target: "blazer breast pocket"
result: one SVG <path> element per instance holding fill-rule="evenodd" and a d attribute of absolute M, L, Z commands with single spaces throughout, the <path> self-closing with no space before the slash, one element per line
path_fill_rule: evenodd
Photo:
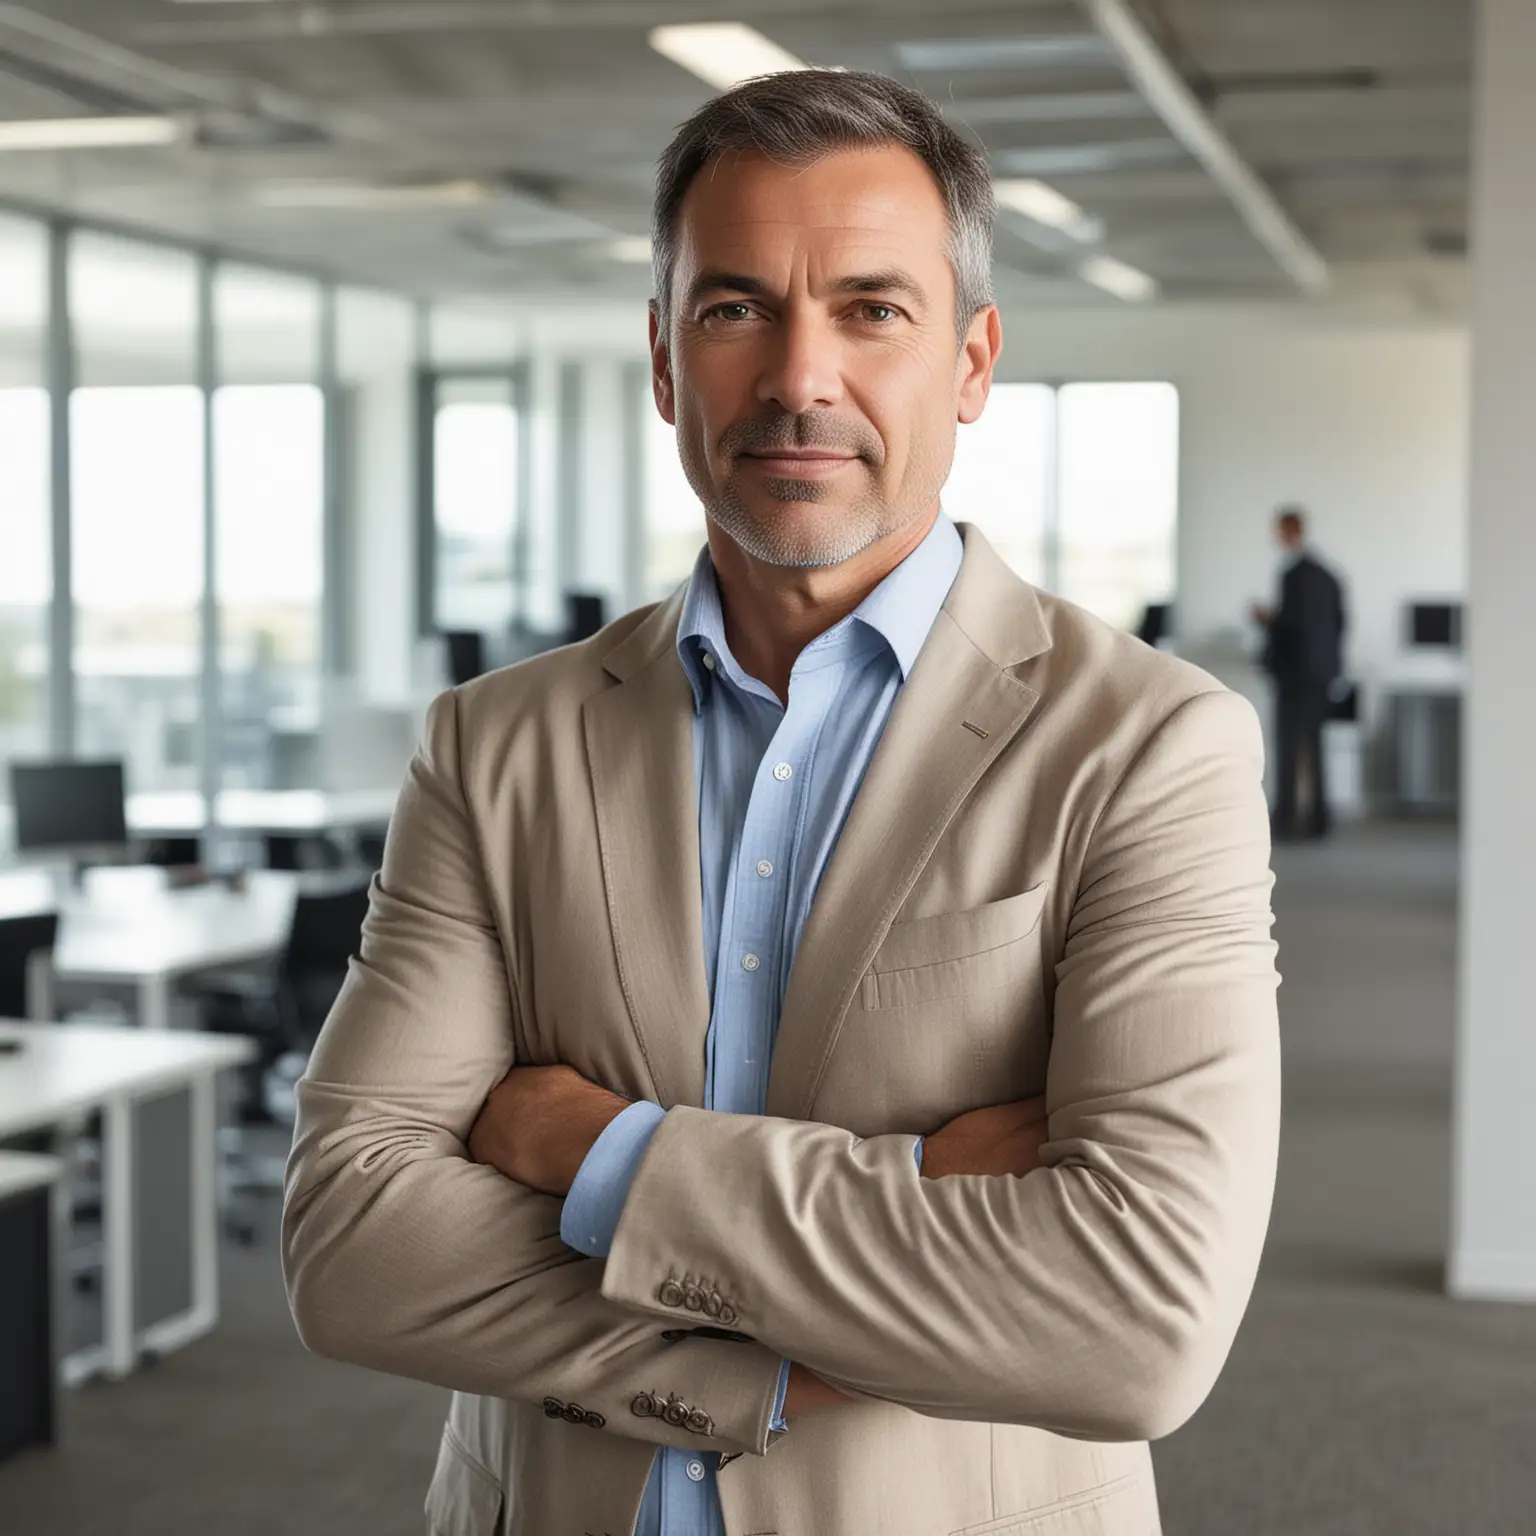
<path fill-rule="evenodd" d="M 865 1011 L 904 1008 L 975 992 L 1016 985 L 1029 970 L 1030 945 L 1038 949 L 1037 934 L 1049 886 L 1041 884 L 1019 894 L 976 908 L 894 923 L 861 981 L 860 1000 Z"/>

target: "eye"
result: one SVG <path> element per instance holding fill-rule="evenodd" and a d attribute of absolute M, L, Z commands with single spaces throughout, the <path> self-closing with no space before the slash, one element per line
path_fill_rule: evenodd
<path fill-rule="evenodd" d="M 750 318 L 752 314 L 751 306 L 741 301 L 731 301 L 715 306 L 706 313 L 706 318 L 717 318 L 731 322 L 739 322 Z"/>
<path fill-rule="evenodd" d="M 862 305 L 863 317 L 873 323 L 881 325 L 889 324 L 898 317 L 900 312 L 893 306 L 875 301 L 871 301 Z"/>

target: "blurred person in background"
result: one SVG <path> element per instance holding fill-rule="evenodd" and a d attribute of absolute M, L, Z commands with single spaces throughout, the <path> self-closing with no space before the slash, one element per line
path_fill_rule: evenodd
<path fill-rule="evenodd" d="M 1332 828 L 1322 731 L 1329 714 L 1332 687 L 1343 674 L 1343 643 L 1347 622 L 1343 587 L 1339 579 L 1308 547 L 1305 511 L 1293 506 L 1279 510 L 1274 529 L 1284 558 L 1278 605 L 1254 605 L 1253 616 L 1266 632 L 1262 663 L 1275 682 L 1276 792 L 1271 831 L 1277 839 L 1325 838 Z"/>

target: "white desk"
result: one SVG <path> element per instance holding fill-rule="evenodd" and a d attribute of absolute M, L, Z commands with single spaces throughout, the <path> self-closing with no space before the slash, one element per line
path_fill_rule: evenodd
<path fill-rule="evenodd" d="M 88 869 L 81 888 L 51 870 L 18 870 L 0 874 L 0 916 L 57 910 L 61 920 L 51 970 L 60 981 L 132 986 L 136 991 L 139 1022 L 148 1030 L 169 1028 L 171 993 L 178 979 L 210 969 L 261 962 L 278 954 L 286 941 L 300 876 L 280 871 L 254 871 L 239 892 L 218 883 L 172 890 L 163 870 L 150 867 Z"/>
<path fill-rule="evenodd" d="M 65 1376 L 72 1384 L 101 1371 L 114 1378 L 128 1375 L 143 1352 L 168 1352 L 212 1330 L 218 1319 L 218 1197 L 215 1084 L 218 1072 L 253 1060 L 256 1045 L 241 1037 L 66 1026 L 0 1023 L 0 1036 L 23 1040 L 21 1052 L 0 1055 L 0 1137 L 52 1130 L 87 1112 L 100 1111 L 103 1122 L 103 1344 L 68 1358 Z M 190 1306 L 178 1315 L 141 1321 L 136 1305 L 137 1237 L 141 1227 L 135 1161 L 136 1115 L 150 1100 L 181 1090 L 189 1095 Z"/>
<path fill-rule="evenodd" d="M 263 836 L 314 836 L 326 833 L 385 828 L 390 820 L 398 794 L 397 788 L 336 792 L 223 790 L 216 798 L 216 825 L 226 831 Z M 207 801 L 197 790 L 129 794 L 125 807 L 129 833 L 137 839 L 197 837 L 207 823 Z"/>

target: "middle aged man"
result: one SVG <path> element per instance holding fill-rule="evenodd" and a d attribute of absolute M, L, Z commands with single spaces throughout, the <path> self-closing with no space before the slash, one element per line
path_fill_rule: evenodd
<path fill-rule="evenodd" d="M 1147 1536 L 1159 1526 L 1147 1439 L 1172 1430 L 1198 1406 L 1221 1368 L 1255 1276 L 1272 1190 L 1279 1101 L 1275 985 L 1259 734 L 1249 707 L 1205 676 L 1028 587 L 938 506 L 959 423 L 980 416 L 1002 340 L 990 288 L 991 191 L 986 164 L 916 92 L 870 74 L 815 72 L 752 81 L 701 108 L 662 158 L 655 214 L 654 394 L 708 515 L 708 544 L 686 589 L 583 642 L 471 683 L 437 702 L 397 812 L 358 959 L 303 1082 L 284 1229 L 289 1292 L 304 1339 L 317 1351 L 456 1388 L 427 1509 L 436 1536 L 944 1536 Z"/>

